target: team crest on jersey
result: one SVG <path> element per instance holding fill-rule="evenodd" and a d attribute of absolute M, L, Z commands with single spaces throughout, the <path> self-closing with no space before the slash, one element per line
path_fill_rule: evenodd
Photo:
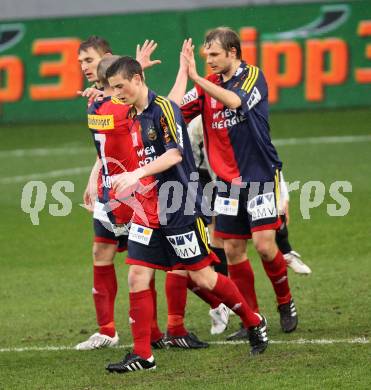
<path fill-rule="evenodd" d="M 155 129 L 156 128 L 151 127 L 149 129 L 148 127 L 147 133 L 148 139 L 151 141 L 155 141 L 157 138 L 157 133 Z"/>

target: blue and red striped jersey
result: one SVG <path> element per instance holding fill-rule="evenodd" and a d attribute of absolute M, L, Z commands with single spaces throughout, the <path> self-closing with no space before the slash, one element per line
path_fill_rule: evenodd
<path fill-rule="evenodd" d="M 224 83 L 220 75 L 211 75 L 206 78 L 213 83 L 236 93 L 241 98 L 241 106 L 236 109 L 230 109 L 209 95 L 197 85 L 185 95 L 181 107 L 184 117 L 187 122 L 196 116 L 202 114 L 203 122 L 205 147 L 210 165 L 217 176 L 228 182 L 240 177 L 243 182 L 265 182 L 274 180 L 276 168 L 281 169 L 282 165 L 275 148 L 271 142 L 268 118 L 268 90 L 265 78 L 261 70 L 257 67 L 242 62 L 232 78 Z"/>

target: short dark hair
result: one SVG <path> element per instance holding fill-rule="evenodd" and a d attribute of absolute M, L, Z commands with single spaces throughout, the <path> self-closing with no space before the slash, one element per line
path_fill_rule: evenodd
<path fill-rule="evenodd" d="M 88 39 L 82 42 L 79 47 L 79 54 L 81 51 L 85 51 L 90 48 L 94 48 L 97 52 L 103 56 L 103 55 L 107 53 L 111 53 L 112 55 L 112 50 L 108 42 L 108 41 L 101 37 L 95 35 L 91 35 L 93 36 L 88 37 Z"/>
<path fill-rule="evenodd" d="M 98 65 L 97 70 L 97 76 L 98 80 L 104 88 L 105 87 L 109 87 L 109 85 L 106 74 L 107 74 L 107 70 L 114 62 L 120 58 L 120 56 L 116 55 L 107 55 L 102 58 Z"/>
<path fill-rule="evenodd" d="M 142 68 L 139 62 L 133 58 L 128 56 L 123 56 L 118 59 L 111 65 L 109 67 L 106 72 L 106 77 L 107 79 L 114 76 L 119 73 L 126 79 L 131 80 L 136 74 L 140 75 L 141 79 L 144 80 Z"/>
<path fill-rule="evenodd" d="M 236 57 L 241 60 L 241 43 L 239 35 L 235 31 L 228 27 L 219 27 L 215 29 L 209 30 L 206 34 L 204 44 L 206 46 L 210 45 L 212 41 L 219 40 L 223 49 L 229 52 L 232 48 L 236 48 Z"/>

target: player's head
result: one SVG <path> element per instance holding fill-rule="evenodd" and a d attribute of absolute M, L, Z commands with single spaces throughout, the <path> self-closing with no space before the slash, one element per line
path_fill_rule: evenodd
<path fill-rule="evenodd" d="M 137 101 L 142 91 L 143 87 L 145 87 L 143 73 L 140 63 L 133 58 L 132 57 L 124 56 L 115 61 L 107 70 L 106 74 L 109 84 L 114 91 L 114 96 L 121 98 L 125 104 L 135 104 Z"/>
<path fill-rule="evenodd" d="M 80 45 L 78 53 L 78 58 L 82 71 L 86 77 L 89 82 L 97 82 L 97 68 L 98 64 L 104 55 L 113 53 L 111 49 L 108 42 L 104 39 L 100 37 L 96 36 L 90 36 L 87 40 L 82 42 Z"/>
<path fill-rule="evenodd" d="M 218 27 L 218 28 L 208 31 L 205 38 L 204 45 L 204 49 L 207 64 L 211 67 L 213 73 L 219 74 L 222 73 L 227 73 L 232 66 L 234 62 L 241 60 L 241 46 L 240 39 L 237 33 L 228 27 Z"/>
<path fill-rule="evenodd" d="M 107 88 L 111 87 L 110 86 L 107 77 L 107 69 L 116 61 L 121 57 L 117 55 L 110 55 L 108 56 L 104 56 L 100 61 L 97 67 L 97 78 L 102 87 Z"/>

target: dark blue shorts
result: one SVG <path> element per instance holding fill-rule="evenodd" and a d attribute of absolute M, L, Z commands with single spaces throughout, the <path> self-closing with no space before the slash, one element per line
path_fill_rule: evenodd
<path fill-rule="evenodd" d="M 93 224 L 95 236 L 94 237 L 94 242 L 100 243 L 115 244 L 117 245 L 117 252 L 122 252 L 127 250 L 128 236 L 127 234 L 116 237 L 116 236 L 107 224 L 107 223 L 99 221 L 98 219 L 93 219 Z"/>
<path fill-rule="evenodd" d="M 197 218 L 193 224 L 179 228 L 162 227 L 154 229 L 136 224 L 131 225 L 128 244 L 128 256 L 126 260 L 126 264 L 147 266 L 146 267 L 165 270 L 167 271 L 176 269 L 193 270 L 198 270 L 210 265 L 220 263 L 215 254 L 209 249 L 209 238 L 204 223 L 201 218 Z"/>
<path fill-rule="evenodd" d="M 279 198 L 279 171 L 271 182 L 263 183 L 251 183 L 245 188 L 241 188 L 238 196 L 238 190 L 229 183 L 224 182 L 227 188 L 227 191 L 218 190 L 214 208 L 217 213 L 216 220 L 215 236 L 224 239 L 244 239 L 251 238 L 252 232 L 264 230 L 276 230 L 280 227 L 281 223 L 278 210 Z"/>

